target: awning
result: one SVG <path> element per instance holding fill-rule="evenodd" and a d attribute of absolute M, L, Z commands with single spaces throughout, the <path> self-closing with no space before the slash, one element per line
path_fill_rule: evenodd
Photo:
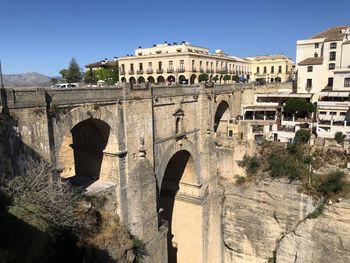
<path fill-rule="evenodd" d="M 321 97 L 349 97 L 350 93 L 350 92 L 336 92 L 332 91 L 334 92 L 320 92 L 319 95 Z"/>
<path fill-rule="evenodd" d="M 257 93 L 256 96 L 261 97 L 280 97 L 297 98 L 311 98 L 312 95 L 310 94 L 304 94 L 288 93 L 260 93 L 262 94 Z"/>

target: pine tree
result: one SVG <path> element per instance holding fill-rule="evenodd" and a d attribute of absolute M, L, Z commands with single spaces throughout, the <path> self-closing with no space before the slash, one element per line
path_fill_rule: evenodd
<path fill-rule="evenodd" d="M 82 78 L 82 74 L 79 66 L 77 62 L 74 57 L 73 57 L 70 62 L 69 67 L 66 73 L 66 81 L 69 83 L 80 82 Z"/>

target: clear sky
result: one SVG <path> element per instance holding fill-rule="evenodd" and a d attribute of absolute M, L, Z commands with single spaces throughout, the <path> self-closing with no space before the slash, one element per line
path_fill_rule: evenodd
<path fill-rule="evenodd" d="M 138 46 L 147 47 L 166 41 L 171 42 L 180 42 L 184 40 L 196 45 L 207 47 L 212 51 L 219 48 L 231 55 L 242 56 L 283 53 L 295 59 L 295 44 L 297 40 L 308 38 L 330 27 L 338 25 L 350 25 L 350 0 L 255 0 L 245 1 L 223 0 L 175 0 L 171 1 L 149 0 L 144 1 L 138 0 L 102 0 L 98 1 L 84 0 L 0 0 L 0 57 L 5 74 L 29 72 L 37 72 L 52 76 L 58 75 L 59 70 L 68 66 L 69 61 L 73 55 L 81 66 L 106 58 L 111 59 L 115 56 L 123 56 L 133 53 Z"/>

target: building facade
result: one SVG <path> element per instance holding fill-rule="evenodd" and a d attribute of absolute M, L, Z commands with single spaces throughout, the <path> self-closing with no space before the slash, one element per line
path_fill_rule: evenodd
<path fill-rule="evenodd" d="M 171 44 L 167 43 L 155 45 L 149 48 L 139 48 L 135 50 L 135 55 L 122 57 L 118 58 L 119 64 L 120 81 L 124 82 L 139 83 L 145 82 L 156 83 L 166 83 L 170 84 L 175 83 L 186 84 L 184 83 L 192 84 L 199 83 L 199 74 L 206 74 L 208 79 L 218 83 L 232 83 L 234 74 L 244 81 L 249 79 L 251 72 L 251 63 L 247 60 L 226 55 L 222 50 L 216 50 L 215 53 L 210 53 L 209 49 L 192 45 L 186 41 L 179 44 L 175 43 Z"/>
<path fill-rule="evenodd" d="M 251 81 L 259 81 L 264 83 L 267 82 L 284 82 L 293 80 L 293 75 L 294 63 L 292 59 L 284 55 L 269 55 L 267 56 L 261 56 L 249 57 L 246 59 L 252 62 L 251 66 L 252 72 L 251 77 Z"/>
<path fill-rule="evenodd" d="M 297 41 L 297 52 L 296 57 L 298 80 L 298 92 L 315 94 L 314 100 L 317 100 L 319 92 L 323 90 L 332 90 L 345 91 L 350 90 L 350 30 L 349 26 L 340 26 L 338 27 L 334 27 L 316 35 L 310 39 Z"/>

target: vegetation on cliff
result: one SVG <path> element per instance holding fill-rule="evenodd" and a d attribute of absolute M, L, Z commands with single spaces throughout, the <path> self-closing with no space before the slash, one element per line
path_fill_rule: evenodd
<path fill-rule="evenodd" d="M 57 177 L 55 169 L 50 165 L 44 162 L 35 162 L 31 161 L 26 166 L 25 176 L 18 176 L 1 180 L 0 189 L 0 262 L 139 262 L 147 253 L 143 242 L 130 234 L 126 226 L 122 224 L 115 213 L 106 208 L 106 198 L 102 196 L 88 197 L 83 195 L 82 191 Z"/>
<path fill-rule="evenodd" d="M 250 156 L 245 155 L 243 159 L 238 165 L 245 167 L 247 174 L 247 180 L 254 180 L 262 177 L 283 178 L 287 178 L 291 181 L 299 180 L 302 186 L 301 190 L 309 194 L 326 200 L 329 198 L 347 196 L 350 191 L 350 186 L 345 173 L 342 169 L 345 165 L 347 161 L 347 157 L 340 154 L 330 154 L 332 150 L 317 149 L 312 152 L 310 147 L 306 144 L 296 143 L 287 144 L 276 142 L 264 142 L 259 149 L 258 155 Z M 241 178 L 237 184 L 243 184 Z"/>

